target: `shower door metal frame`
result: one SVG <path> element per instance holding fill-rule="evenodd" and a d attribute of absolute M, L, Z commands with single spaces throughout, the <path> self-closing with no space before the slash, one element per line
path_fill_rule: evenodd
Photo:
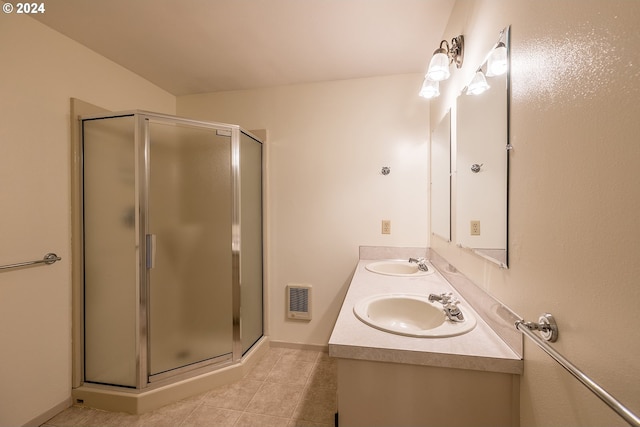
<path fill-rule="evenodd" d="M 138 171 L 135 175 L 136 206 L 137 236 L 139 247 L 137 299 L 138 305 L 136 320 L 136 389 L 140 390 L 150 387 L 153 383 L 176 377 L 183 378 L 202 373 L 202 369 L 215 365 L 225 365 L 241 361 L 243 354 L 240 323 L 241 312 L 240 289 L 240 255 L 241 243 L 240 202 L 240 137 L 243 132 L 262 145 L 260 139 L 236 125 L 201 121 L 162 114 L 136 110 L 105 114 L 98 114 L 79 117 L 80 121 L 96 119 L 105 119 L 128 116 L 134 116 L 134 151 L 135 161 Z M 230 133 L 231 141 L 231 186 L 232 210 L 231 215 L 232 239 L 230 243 L 232 262 L 232 349 L 231 356 L 223 355 L 154 375 L 149 374 L 149 281 L 147 258 L 150 249 L 147 242 L 149 209 L 150 149 L 150 141 L 149 126 L 151 122 L 189 126 Z M 84 352 L 83 350 L 82 373 L 82 380 L 84 383 Z M 84 343 L 84 332 L 82 338 Z"/>

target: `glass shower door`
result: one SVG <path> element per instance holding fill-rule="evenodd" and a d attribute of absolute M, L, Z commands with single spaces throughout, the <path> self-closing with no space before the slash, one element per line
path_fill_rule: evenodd
<path fill-rule="evenodd" d="M 148 246 L 153 247 L 152 266 L 148 270 L 148 349 L 149 377 L 163 378 L 163 373 L 184 367 L 209 363 L 216 358 L 229 359 L 232 351 L 232 232 L 231 137 L 218 134 L 213 128 L 147 119 L 149 140 L 147 158 L 149 172 L 147 202 Z"/>

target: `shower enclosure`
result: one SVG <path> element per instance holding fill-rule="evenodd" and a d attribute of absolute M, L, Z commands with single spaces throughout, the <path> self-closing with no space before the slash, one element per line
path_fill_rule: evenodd
<path fill-rule="evenodd" d="M 203 122 L 147 112 L 134 111 L 81 118 L 82 145 L 83 297 L 83 382 L 141 390 L 159 384 L 236 363 L 263 336 L 262 193 L 262 142 L 236 125 Z"/>

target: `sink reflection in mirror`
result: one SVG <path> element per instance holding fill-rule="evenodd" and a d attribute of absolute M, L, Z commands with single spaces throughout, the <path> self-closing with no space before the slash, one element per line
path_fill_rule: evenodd
<path fill-rule="evenodd" d="M 432 274 L 434 270 L 432 266 L 427 266 L 427 270 L 425 271 L 420 270 L 418 263 L 401 260 L 384 260 L 370 263 L 365 266 L 366 269 L 374 273 L 385 275 L 405 277 L 414 277 Z"/>
<path fill-rule="evenodd" d="M 377 329 L 399 335 L 414 337 L 431 338 L 440 338 L 460 335 L 473 330 L 476 325 L 476 319 L 470 311 L 464 307 L 460 307 L 465 319 L 463 322 L 453 322 L 447 319 L 442 306 L 438 303 L 429 301 L 428 296 L 415 294 L 382 294 L 364 298 L 355 304 L 353 311 L 357 318 L 366 324 Z"/>

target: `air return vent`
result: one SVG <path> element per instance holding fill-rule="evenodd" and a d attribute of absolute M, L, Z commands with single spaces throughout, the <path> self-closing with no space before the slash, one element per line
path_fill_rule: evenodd
<path fill-rule="evenodd" d="M 289 285 L 286 287 L 287 297 L 287 317 L 293 319 L 311 320 L 311 285 Z"/>

